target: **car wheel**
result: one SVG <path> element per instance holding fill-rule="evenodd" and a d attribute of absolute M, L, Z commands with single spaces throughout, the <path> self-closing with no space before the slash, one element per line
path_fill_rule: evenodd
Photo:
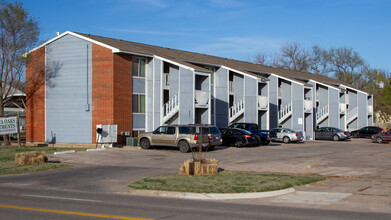
<path fill-rule="evenodd" d="M 339 141 L 340 139 L 341 138 L 337 135 L 334 135 L 333 138 L 334 141 Z"/>
<path fill-rule="evenodd" d="M 266 145 L 270 144 L 270 141 L 266 140 L 264 141 L 262 141 L 262 145 Z"/>
<path fill-rule="evenodd" d="M 358 138 L 358 136 L 359 138 L 358 133 L 355 132 L 354 134 L 353 132 L 351 136 L 354 138 Z"/>
<path fill-rule="evenodd" d="M 140 140 L 140 147 L 143 149 L 149 149 L 151 146 L 149 140 L 146 138 L 144 138 Z"/>
<path fill-rule="evenodd" d="M 183 153 L 185 153 L 189 152 L 190 148 L 190 147 L 187 141 L 180 141 L 178 144 L 178 146 L 179 150 Z"/>
<path fill-rule="evenodd" d="M 241 147 L 242 146 L 242 142 L 239 140 L 235 141 L 235 145 L 234 143 L 235 147 Z"/>
<path fill-rule="evenodd" d="M 290 143 L 290 138 L 288 137 L 284 137 L 283 140 L 284 143 Z"/>
<path fill-rule="evenodd" d="M 383 141 L 384 140 L 380 137 L 377 137 L 376 140 L 377 143 L 382 143 Z"/>
<path fill-rule="evenodd" d="M 261 137 L 258 135 L 256 135 L 257 142 L 257 146 L 261 145 Z"/>

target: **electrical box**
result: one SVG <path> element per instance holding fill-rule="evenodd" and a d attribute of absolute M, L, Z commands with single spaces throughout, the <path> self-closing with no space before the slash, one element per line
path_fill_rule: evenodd
<path fill-rule="evenodd" d="M 114 124 L 108 125 L 99 124 L 98 126 L 97 124 L 97 129 L 101 128 L 101 134 L 97 133 L 97 142 L 100 143 L 117 143 L 117 125 L 112 125 Z"/>

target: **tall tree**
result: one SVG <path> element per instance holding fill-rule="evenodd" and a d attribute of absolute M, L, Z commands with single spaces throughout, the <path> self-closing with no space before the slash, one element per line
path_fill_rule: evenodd
<path fill-rule="evenodd" d="M 352 48 L 343 47 L 339 48 L 331 48 L 329 51 L 330 61 L 332 66 L 332 70 L 335 74 L 335 78 L 341 81 L 354 85 L 358 88 L 363 72 L 366 67 L 363 58 L 355 51 Z"/>
<path fill-rule="evenodd" d="M 307 72 L 310 68 L 310 59 L 311 53 L 308 51 L 302 48 L 301 47 L 298 43 L 292 42 L 294 43 L 286 43 L 280 47 L 279 53 L 274 57 L 273 62 L 273 66 L 281 68 L 293 70 L 298 71 L 303 71 Z"/>
<path fill-rule="evenodd" d="M 24 56 L 24 54 L 35 46 L 38 41 L 39 30 L 38 23 L 35 18 L 31 17 L 21 2 L 9 2 L 2 0 L 0 2 L 0 81 L 0 116 L 4 116 L 4 107 L 8 100 L 13 97 L 15 90 L 22 86 L 24 80 L 25 66 L 28 56 Z M 8 144 L 6 137 L 4 144 Z"/>
<path fill-rule="evenodd" d="M 330 71 L 332 71 L 331 64 L 331 59 L 330 55 L 328 51 L 315 45 L 314 47 L 313 45 L 309 64 L 310 62 L 310 72 L 321 75 L 329 75 Z"/>

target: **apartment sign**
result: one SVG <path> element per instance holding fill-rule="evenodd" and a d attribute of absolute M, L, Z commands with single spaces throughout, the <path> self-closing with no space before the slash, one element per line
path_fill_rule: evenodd
<path fill-rule="evenodd" d="M 3 117 L 1 118 L 0 119 L 0 135 L 9 134 L 18 133 L 17 122 L 17 117 Z"/>

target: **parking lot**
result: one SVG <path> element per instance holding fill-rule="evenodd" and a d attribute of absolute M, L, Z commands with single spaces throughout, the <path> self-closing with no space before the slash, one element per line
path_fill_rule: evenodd
<path fill-rule="evenodd" d="M 206 157 L 219 159 L 220 170 L 238 171 L 262 173 L 277 173 L 321 175 L 327 177 L 326 181 L 304 186 L 296 187 L 296 192 L 286 197 L 277 197 L 265 199 L 237 200 L 233 202 L 260 204 L 268 204 L 302 206 L 311 206 L 338 209 L 348 209 L 362 211 L 391 212 L 391 146 L 387 144 L 377 144 L 368 139 L 353 139 L 349 141 L 310 141 L 294 144 L 288 144 L 274 143 L 264 146 L 241 148 L 219 146 L 212 152 L 206 152 Z M 47 172 L 32 174 L 28 174 L 29 179 L 26 183 L 24 176 L 16 176 L 0 177 L 0 184 L 25 185 L 32 185 L 44 187 L 78 190 L 96 191 L 97 190 L 110 193 L 128 193 L 127 186 L 129 182 L 140 178 L 177 173 L 184 160 L 191 158 L 192 153 L 182 153 L 176 148 L 166 148 L 162 147 L 148 150 L 143 150 L 136 147 L 127 147 L 123 148 L 114 148 L 103 151 L 78 152 L 73 154 L 62 154 L 50 156 L 49 160 L 72 164 L 74 168 L 69 168 Z"/>

